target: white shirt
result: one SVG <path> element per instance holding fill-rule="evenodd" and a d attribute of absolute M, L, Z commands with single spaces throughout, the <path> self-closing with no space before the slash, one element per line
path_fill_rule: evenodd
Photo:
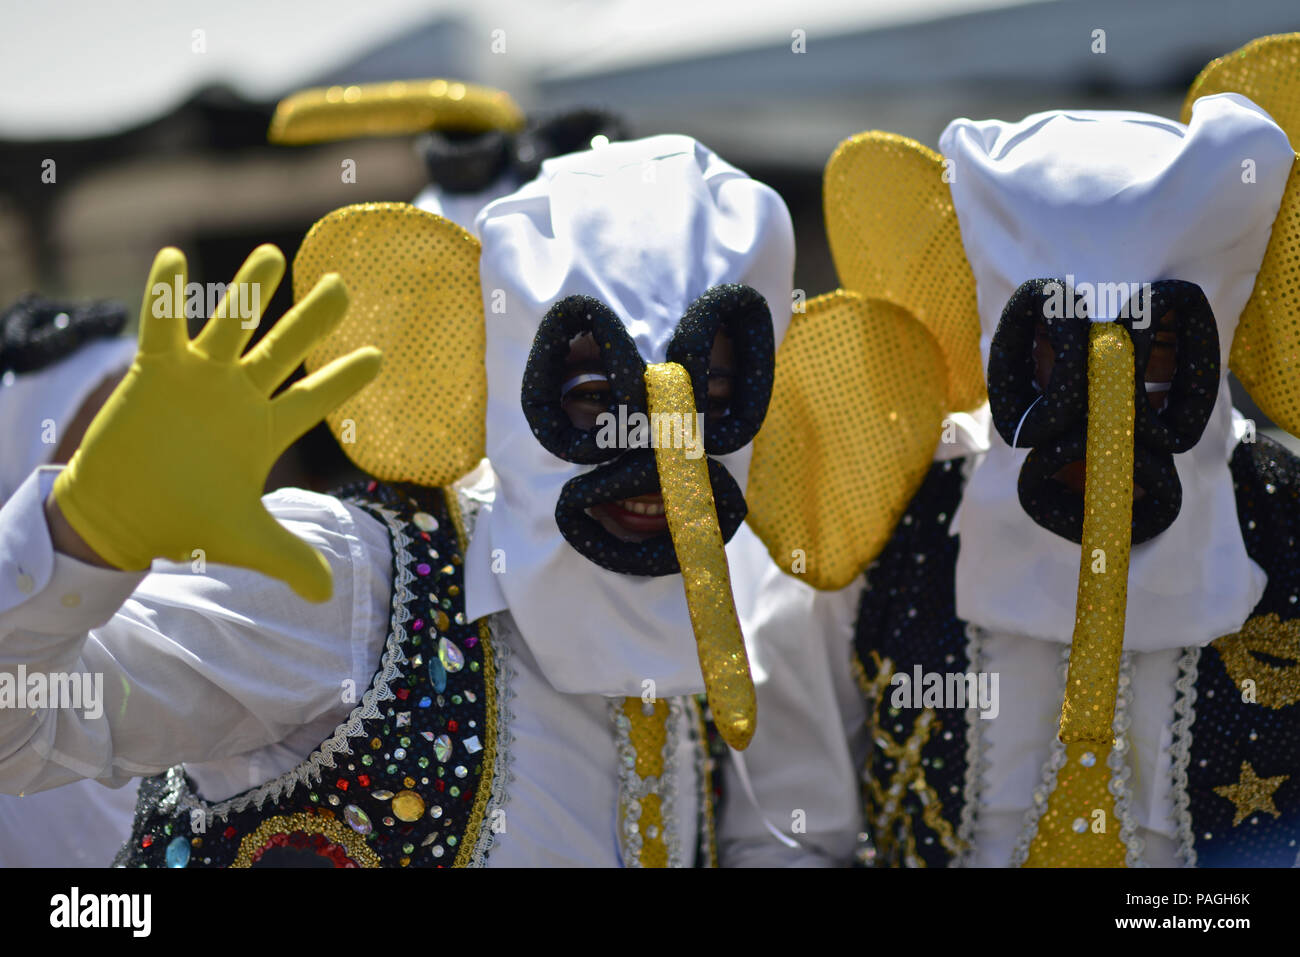
<path fill-rule="evenodd" d="M 253 572 L 213 563 L 200 573 L 187 565 L 158 562 L 148 575 L 92 567 L 53 550 L 42 509 L 58 469 L 35 472 L 0 512 L 0 670 L 103 673 L 103 717 L 92 720 L 77 710 L 0 711 L 0 793 L 33 793 L 85 777 L 114 786 L 183 762 L 205 799 L 219 801 L 293 769 L 347 718 L 378 667 L 390 620 L 391 550 L 385 529 L 367 513 L 330 497 L 295 489 L 281 489 L 262 500 L 279 521 L 322 552 L 334 573 L 334 596 L 319 605 L 300 600 L 283 584 Z M 502 824 L 487 861 L 490 866 L 616 866 L 621 863 L 616 836 L 618 784 L 616 737 L 606 697 L 559 694 L 545 681 L 506 612 L 492 618 L 510 681 L 507 723 L 509 766 Z M 697 831 L 699 779 L 689 733 L 680 728 L 674 800 L 684 863 L 692 864 Z M 347 681 L 356 698 L 343 694 Z"/>
<path fill-rule="evenodd" d="M 35 798 L 0 794 L 0 867 L 107 867 L 129 833 L 135 806 L 135 785 L 110 790 L 92 781 L 78 781 Z M 131 336 L 91 341 L 60 361 L 36 372 L 0 377 L 0 504 L 7 500 L 34 467 L 49 460 L 67 428 L 89 396 L 108 376 L 126 369 L 135 353 L 135 341 Z"/>

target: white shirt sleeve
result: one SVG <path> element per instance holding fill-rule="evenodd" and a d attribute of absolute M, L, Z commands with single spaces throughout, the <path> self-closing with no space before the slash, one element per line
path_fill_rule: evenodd
<path fill-rule="evenodd" d="M 92 567 L 54 551 L 42 509 L 58 469 L 35 471 L 0 512 L 0 793 L 31 793 L 89 777 L 115 787 L 135 776 L 157 773 L 178 762 L 214 762 L 294 746 L 277 763 L 304 759 L 353 708 L 373 677 L 387 630 L 392 558 L 385 529 L 369 515 L 329 496 L 285 488 L 263 498 L 269 510 L 286 527 L 324 553 L 333 571 L 333 598 L 322 604 L 308 603 L 279 581 L 231 566 L 156 563 L 148 575 Z M 3 706 L 25 676 L 27 689 L 52 675 L 84 676 L 81 686 L 101 691 L 82 699 L 80 708 Z M 303 730 L 325 729 L 315 743 L 307 745 Z M 289 768 L 263 767 L 255 772 L 276 774 Z"/>
<path fill-rule="evenodd" d="M 718 825 L 721 866 L 834 867 L 850 864 L 863 823 L 858 773 L 866 754 L 864 705 L 852 675 L 851 652 L 861 581 L 836 592 L 819 592 L 770 564 L 763 574 L 753 612 L 744 618 L 746 641 L 756 685 L 758 714 L 756 734 L 739 761 L 729 760 L 725 775 L 725 805 Z M 783 833 L 784 841 L 771 833 L 773 828 Z"/>

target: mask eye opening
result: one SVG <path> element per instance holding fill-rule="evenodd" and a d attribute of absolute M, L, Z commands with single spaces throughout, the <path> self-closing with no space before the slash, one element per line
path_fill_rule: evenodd
<path fill-rule="evenodd" d="M 668 346 L 667 359 L 681 364 L 691 376 L 697 411 L 707 411 L 710 407 L 709 389 L 712 351 L 717 334 L 722 333 L 730 339 L 734 364 L 730 370 L 711 370 L 730 374 L 731 389 L 724 414 L 704 417 L 705 450 L 711 455 L 729 454 L 743 447 L 754 438 L 762 424 L 770 401 L 774 378 L 775 344 L 770 310 L 763 296 L 751 287 L 741 284 L 725 284 L 710 288 L 687 308 Z"/>
<path fill-rule="evenodd" d="M 1005 442 L 1012 447 L 1032 447 L 1059 436 L 1083 420 L 1086 410 L 1086 367 L 1088 318 L 1077 314 L 1072 318 L 1055 314 L 1053 304 L 1059 304 L 1067 285 L 1063 279 L 1042 278 L 1025 281 L 1008 299 L 991 342 L 987 378 L 991 412 L 996 429 Z"/>
<path fill-rule="evenodd" d="M 521 404 L 531 430 L 543 447 L 559 458 L 577 464 L 594 464 L 614 459 L 625 450 L 603 441 L 599 411 L 594 403 L 583 411 L 592 412 L 590 424 L 583 418 L 578 425 L 566 404 L 566 393 L 585 385 L 575 380 L 583 375 L 598 376 L 608 383 L 609 402 L 606 411 L 616 414 L 619 404 L 631 411 L 645 411 L 644 363 L 620 319 L 607 305 L 592 297 L 574 295 L 557 301 L 542 319 L 532 345 L 521 385 Z M 572 347 L 583 335 L 590 335 L 597 350 L 579 372 L 568 360 Z"/>
<path fill-rule="evenodd" d="M 1217 325 L 1214 314 L 1200 286 L 1181 280 L 1161 280 L 1150 285 L 1149 300 L 1144 301 L 1145 291 L 1138 291 L 1120 322 L 1127 328 L 1134 345 L 1135 377 L 1137 391 L 1135 437 L 1139 443 L 1161 451 L 1179 453 L 1188 451 L 1200 440 L 1217 400 L 1221 367 Z M 1173 341 L 1174 364 L 1163 403 L 1156 409 L 1147 399 L 1147 380 L 1154 355 L 1158 366 L 1163 364 L 1162 350 L 1171 332 Z M 1172 313 L 1171 325 L 1163 326 L 1160 321 Z M 1163 380 L 1164 369 L 1157 369 L 1156 375 Z"/>

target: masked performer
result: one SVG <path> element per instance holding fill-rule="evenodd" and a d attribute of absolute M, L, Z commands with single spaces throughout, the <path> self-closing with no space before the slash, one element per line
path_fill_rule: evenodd
<path fill-rule="evenodd" d="M 545 163 L 540 177 L 480 215 L 481 242 L 448 220 L 399 203 L 346 207 L 316 224 L 294 263 L 299 306 L 241 360 L 245 332 L 221 309 L 194 343 L 179 342 L 147 298 L 140 360 L 65 472 L 34 474 L 2 514 L 0 647 L 6 664 L 105 672 L 106 720 L 96 726 L 72 712 L 2 713 L 5 788 L 36 790 L 82 776 L 157 775 L 142 786 L 134 836 L 118 858 L 127 865 L 688 865 L 712 859 L 710 763 L 695 695 L 706 690 L 720 736 L 742 748 L 754 732 L 754 695 L 730 590 L 723 544 L 742 524 L 749 449 L 771 395 L 774 347 L 789 317 L 766 304 L 789 302 L 794 255 L 789 215 L 779 197 L 686 137 L 617 143 Z M 284 489 L 257 503 L 256 487 L 276 448 L 365 378 L 373 344 L 386 356 L 378 380 L 328 417 L 343 447 L 374 479 L 339 499 Z M 283 264 L 265 248 L 250 258 L 236 283 L 274 286 Z M 313 374 L 267 405 L 264 395 L 307 351 Z M 149 288 L 173 284 L 184 264 L 164 253 Z M 346 280 L 352 308 L 314 351 L 310 345 L 343 309 L 336 273 Z M 321 604 L 297 602 L 283 587 L 233 564 L 276 575 Z M 648 448 L 645 424 L 658 422 L 676 433 Z M 51 539 L 74 553 L 115 567 L 93 568 L 51 548 Z M 139 572 L 154 555 L 188 562 Z M 487 454 L 492 466 L 455 485 Z"/>
<path fill-rule="evenodd" d="M 279 103 L 268 135 L 271 142 L 296 145 L 362 137 L 419 134 L 416 145 L 430 182 L 413 201 L 417 207 L 445 217 L 472 232 L 478 212 L 491 201 L 503 197 L 536 177 L 544 160 L 591 148 L 596 145 L 627 138 L 627 127 L 618 115 L 597 108 L 577 108 L 526 117 L 505 92 L 447 79 L 427 79 L 301 90 Z"/>
<path fill-rule="evenodd" d="M 29 294 L 0 314 L 0 465 L 0 505 L 11 496 L 33 468 L 52 462 L 66 462 L 75 450 L 89 422 L 130 365 L 135 343 L 119 336 L 126 322 L 126 308 L 111 302 L 59 303 Z M 0 867 L 107 866 L 129 832 L 135 800 L 134 788 L 109 789 L 92 782 L 80 782 L 32 797 L 0 795 Z"/>
<path fill-rule="evenodd" d="M 844 290 L 816 302 L 794 323 L 780 356 L 774 411 L 788 390 L 803 396 L 803 431 L 772 420 L 755 449 L 756 475 L 768 459 L 821 466 L 821 498 L 802 513 L 758 508 L 779 500 L 751 480 L 754 522 L 788 572 L 792 550 L 806 549 L 807 584 L 771 584 L 798 591 L 807 608 L 801 631 L 766 642 L 766 670 L 789 679 L 763 685 L 759 709 L 794 714 L 780 742 L 761 737 L 745 758 L 770 824 L 800 808 L 807 817 L 796 856 L 842 862 L 861 827 L 860 861 L 881 865 L 1294 865 L 1300 848 L 1300 592 L 1296 547 L 1300 462 L 1233 412 L 1226 378 L 1232 368 L 1267 414 L 1292 434 L 1300 427 L 1295 255 L 1300 239 L 1300 196 L 1292 144 L 1300 123 L 1295 68 L 1300 36 L 1262 39 L 1207 68 L 1189 94 L 1182 123 L 1135 113 L 1049 111 L 1018 123 L 955 121 L 941 137 L 943 157 L 893 134 L 866 133 L 843 144 L 826 168 L 827 227 Z M 782 857 L 755 814 L 723 859 L 743 863 Z M 797 494 L 799 467 L 788 465 L 786 501 Z M 861 769 L 866 810 L 857 814 L 857 770 Z M 791 774 L 791 753 L 810 763 Z"/>

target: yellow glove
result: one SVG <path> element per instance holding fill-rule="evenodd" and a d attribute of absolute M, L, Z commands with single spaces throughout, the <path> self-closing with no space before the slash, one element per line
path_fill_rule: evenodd
<path fill-rule="evenodd" d="M 176 249 L 162 249 L 154 261 L 142 306 L 138 350 L 131 368 L 91 424 L 77 452 L 53 485 L 55 501 L 73 529 L 108 563 L 122 569 L 146 569 L 154 557 L 186 562 L 201 548 L 206 559 L 256 570 L 285 582 L 307 600 L 325 601 L 333 590 L 330 569 L 325 557 L 279 524 L 259 501 L 267 473 L 283 450 L 330 411 L 370 381 L 379 372 L 380 352 L 367 347 L 339 358 L 271 400 L 274 388 L 296 368 L 307 351 L 345 315 L 349 298 L 338 276 L 329 274 L 241 359 L 264 303 L 270 300 L 285 271 L 284 257 L 274 246 L 262 245 L 246 259 L 225 296 L 197 338 L 191 341 L 186 332 L 183 291 L 187 282 L 185 257 Z M 257 304 L 256 315 L 247 320 L 228 313 L 231 297 L 238 289 L 242 303 Z"/>

